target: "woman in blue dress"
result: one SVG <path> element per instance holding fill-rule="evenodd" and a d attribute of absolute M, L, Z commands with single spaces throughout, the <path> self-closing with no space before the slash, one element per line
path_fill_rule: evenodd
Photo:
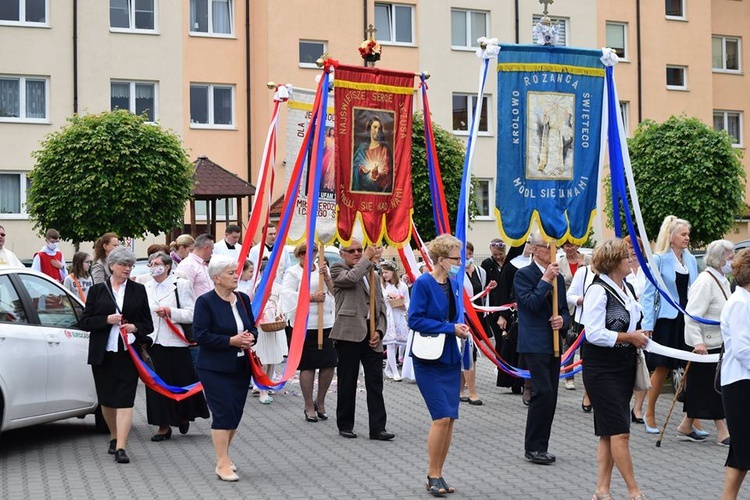
<path fill-rule="evenodd" d="M 448 234 L 439 236 L 428 245 L 429 255 L 434 265 L 434 270 L 419 277 L 414 283 L 408 315 L 409 327 L 416 332 L 445 334 L 442 355 L 434 361 L 425 361 L 413 356 L 414 371 L 417 384 L 426 403 L 433 421 L 428 436 L 428 448 L 429 462 L 426 489 L 435 496 L 456 491 L 442 478 L 442 470 L 451 442 L 454 421 L 458 418 L 459 397 L 461 378 L 461 355 L 455 338 L 466 339 L 470 333 L 469 327 L 461 322 L 456 308 L 461 286 L 456 278 L 461 260 L 461 241 Z"/>

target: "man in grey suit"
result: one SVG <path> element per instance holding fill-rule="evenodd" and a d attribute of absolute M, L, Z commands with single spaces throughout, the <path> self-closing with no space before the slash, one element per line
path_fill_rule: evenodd
<path fill-rule="evenodd" d="M 386 430 L 386 413 L 383 395 L 382 337 L 386 329 L 386 311 L 378 275 L 370 291 L 369 273 L 380 259 L 382 247 L 370 245 L 364 251 L 360 242 L 354 238 L 347 247 L 341 247 L 340 254 L 345 262 L 331 265 L 330 272 L 334 286 L 336 317 L 330 336 L 334 340 L 338 355 L 337 378 L 338 382 L 337 399 L 337 424 L 340 435 L 346 438 L 357 438 L 354 427 L 357 381 L 361 362 L 364 371 L 369 419 L 369 438 L 382 441 L 393 439 L 395 435 Z M 370 336 L 369 321 L 371 297 L 375 304 L 375 332 Z"/>

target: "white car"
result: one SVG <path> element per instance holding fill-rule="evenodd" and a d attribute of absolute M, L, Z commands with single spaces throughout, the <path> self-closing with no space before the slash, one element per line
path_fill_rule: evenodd
<path fill-rule="evenodd" d="M 72 417 L 81 417 L 97 412 L 97 428 L 101 429 L 104 423 L 99 412 L 91 368 L 87 363 L 89 333 L 78 328 L 78 322 L 84 307 L 79 299 L 65 290 L 61 285 L 43 274 L 29 269 L 0 267 L 0 431 L 29 426 Z"/>

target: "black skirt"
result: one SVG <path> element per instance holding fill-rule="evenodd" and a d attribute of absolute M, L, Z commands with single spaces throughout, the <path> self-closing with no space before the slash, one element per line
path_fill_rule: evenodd
<path fill-rule="evenodd" d="M 747 417 L 750 412 L 750 399 L 748 395 L 750 391 L 750 380 L 744 379 L 722 387 L 723 403 L 729 432 L 731 437 L 728 455 L 725 465 L 742 471 L 750 471 L 750 421 Z"/>
<path fill-rule="evenodd" d="M 312 370 L 324 368 L 332 368 L 337 366 L 337 352 L 333 346 L 333 342 L 329 337 L 332 328 L 327 328 L 323 330 L 323 349 L 318 349 L 318 330 L 307 330 L 300 362 L 298 370 Z"/>
<path fill-rule="evenodd" d="M 683 411 L 687 413 L 688 418 L 707 419 L 716 420 L 725 418 L 722 396 L 714 388 L 714 381 L 717 363 L 694 363 L 690 365 L 687 375 L 685 394 L 685 399 L 683 407 Z M 719 348 L 707 351 L 710 354 L 717 354 L 722 350 Z"/>
<path fill-rule="evenodd" d="M 517 349 L 518 323 L 514 321 L 507 333 L 506 337 L 499 337 L 501 340 L 499 344 L 498 352 L 505 361 L 512 366 L 521 368 L 523 367 Z M 496 382 L 496 386 L 501 387 L 508 387 L 519 393 L 524 384 L 525 379 L 512 376 L 499 369 L 498 369 Z"/>
<path fill-rule="evenodd" d="M 661 318 L 656 321 L 652 337 L 654 341 L 664 346 L 687 351 L 691 351 L 684 342 L 684 330 L 685 324 L 683 315 L 678 313 L 677 317 L 673 319 Z M 646 359 L 649 370 L 653 370 L 657 367 L 665 367 L 670 370 L 685 366 L 686 362 L 681 360 L 657 354 L 646 352 Z"/>
<path fill-rule="evenodd" d="M 630 401 L 633 391 L 636 369 L 636 348 L 631 345 L 608 348 L 584 343 L 582 351 L 584 362 L 582 374 L 584 385 L 594 411 L 594 428 L 596 436 L 610 436 L 630 433 Z"/>
<path fill-rule="evenodd" d="M 100 405 L 112 408 L 133 408 L 138 381 L 138 373 L 127 351 L 110 352 L 106 351 L 102 364 L 92 365 L 92 369 L 98 401 Z"/>
<path fill-rule="evenodd" d="M 161 395 L 151 389 L 147 389 L 146 394 L 148 423 L 152 425 L 167 426 L 176 426 L 185 421 L 193 421 L 197 418 L 209 418 L 209 411 L 203 393 L 201 392 L 181 401 L 176 401 Z M 189 349 L 185 347 L 166 347 L 156 344 L 149 349 L 157 373 L 167 384 L 182 387 L 198 382 L 198 377 L 195 371 Z"/>

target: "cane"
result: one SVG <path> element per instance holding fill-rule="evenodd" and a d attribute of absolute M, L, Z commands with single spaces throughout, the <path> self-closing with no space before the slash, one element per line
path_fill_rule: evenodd
<path fill-rule="evenodd" d="M 683 376 L 672 400 L 671 405 L 669 410 L 664 424 L 658 439 L 656 442 L 656 447 L 660 447 L 667 426 L 678 397 L 679 393 L 683 390 L 687 379 L 687 375 L 692 362 L 688 361 L 684 371 Z"/>

